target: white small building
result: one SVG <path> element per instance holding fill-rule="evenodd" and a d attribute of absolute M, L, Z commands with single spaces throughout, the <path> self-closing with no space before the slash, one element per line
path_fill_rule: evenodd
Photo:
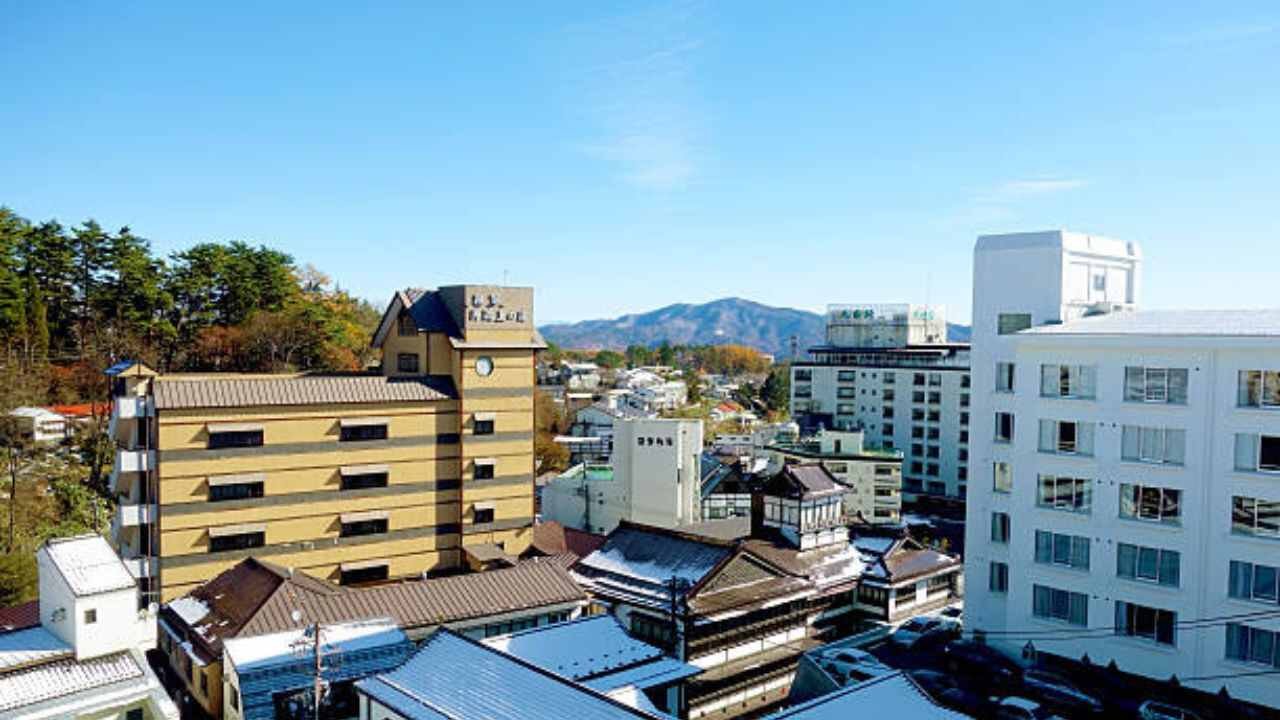
<path fill-rule="evenodd" d="M 627 402 L 628 392 L 611 392 L 601 400 L 577 411 L 570 429 L 570 434 L 574 439 L 564 442 L 570 451 L 570 464 L 607 462 L 612 455 L 614 444 L 614 426 L 619 420 L 656 418 L 657 413 L 646 408 L 634 406 Z"/>
<path fill-rule="evenodd" d="M 594 533 L 608 533 L 623 519 L 665 527 L 671 527 L 700 521 L 700 456 L 702 448 L 702 422 L 695 420 L 661 419 L 628 419 L 617 421 L 613 428 L 613 452 L 609 466 L 579 464 L 542 487 L 542 515 L 545 520 L 554 520 L 567 527 Z"/>
<path fill-rule="evenodd" d="M 628 396 L 627 401 L 632 407 L 651 412 L 669 411 L 679 409 L 687 403 L 688 397 L 687 385 L 682 381 L 665 381 L 659 384 L 637 388 Z"/>
<path fill-rule="evenodd" d="M 592 362 L 575 362 L 563 361 L 560 366 L 559 376 L 561 383 L 571 390 L 595 390 L 601 385 L 601 378 L 598 365 Z"/>
<path fill-rule="evenodd" d="M 37 407 L 20 407 L 10 411 L 10 416 L 15 417 L 22 429 L 22 433 L 34 443 L 54 443 L 59 442 L 67 438 L 70 430 L 70 425 L 68 419 L 62 415 L 45 408 Z"/>
<path fill-rule="evenodd" d="M 155 645 L 156 620 L 150 608 L 139 609 L 139 596 L 134 579 L 103 538 L 94 534 L 48 541 L 37 552 L 39 625 L 0 633 L 0 718 L 97 718 L 114 717 L 177 720 L 179 713 L 150 669 L 143 652 Z"/>

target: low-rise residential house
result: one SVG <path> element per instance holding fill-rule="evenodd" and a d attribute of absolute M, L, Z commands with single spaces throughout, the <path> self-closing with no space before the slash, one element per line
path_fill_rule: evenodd
<path fill-rule="evenodd" d="M 743 424 L 749 424 L 758 420 L 757 415 L 735 401 L 726 399 L 716 404 L 709 412 L 710 418 L 713 422 L 737 421 Z"/>
<path fill-rule="evenodd" d="M 900 451 L 883 449 L 866 444 L 864 434 L 859 431 L 824 431 L 811 437 L 793 442 L 778 442 L 768 445 L 766 449 L 774 462 L 817 462 L 827 468 L 838 481 L 851 489 L 845 497 L 845 515 L 850 518 L 859 518 L 869 524 L 897 524 L 901 519 L 902 495 L 902 469 L 903 455 Z"/>
<path fill-rule="evenodd" d="M 94 534 L 48 541 L 37 551 L 38 595 L 34 614 L 29 603 L 4 613 L 5 625 L 0 628 L 0 718 L 126 718 L 130 720 L 177 720 L 179 713 L 148 665 L 144 653 L 155 641 L 155 617 L 146 609 L 139 609 L 139 593 L 131 575 L 103 538 Z"/>
<path fill-rule="evenodd" d="M 598 389 L 601 383 L 601 377 L 598 365 L 592 362 L 575 362 L 563 361 L 560 366 L 559 376 L 560 382 L 570 390 L 585 390 L 592 391 Z"/>
<path fill-rule="evenodd" d="M 577 411 L 570 429 L 570 437 L 564 439 L 570 453 L 570 464 L 608 462 L 613 452 L 615 426 L 619 421 L 656 418 L 657 412 L 633 406 L 625 401 L 625 396 L 611 395 Z"/>
<path fill-rule="evenodd" d="M 524 555 L 524 558 L 547 557 L 565 560 L 567 566 L 596 550 L 604 542 L 605 536 L 572 528 L 568 528 L 555 521 L 544 521 L 535 525 L 532 543 Z"/>
<path fill-rule="evenodd" d="M 507 569 L 366 587 L 338 587 L 308 575 L 249 558 L 163 607 L 160 616 L 160 647 L 167 657 L 171 674 L 181 683 L 185 695 L 213 717 L 221 717 L 230 702 L 224 670 L 224 651 L 227 641 L 296 631 L 295 610 L 307 622 L 331 625 L 389 617 L 413 641 L 444 625 L 478 639 L 579 617 L 588 600 L 561 563 L 548 559 L 527 560 Z"/>
<path fill-rule="evenodd" d="M 762 461 L 738 458 L 725 462 L 709 452 L 704 452 L 700 459 L 702 465 L 701 486 L 701 508 L 703 521 L 713 521 L 736 517 L 750 517 L 752 509 L 752 499 L 762 477 Z"/>
<path fill-rule="evenodd" d="M 676 526 L 701 520 L 699 485 L 701 469 L 699 459 L 702 449 L 702 422 L 694 420 L 646 419 L 620 421 L 615 427 L 616 441 L 609 466 L 589 465 L 575 466 L 541 488 L 541 510 L 543 519 L 556 521 L 567 527 L 595 533 L 608 533 L 622 520 L 665 526 Z"/>
<path fill-rule="evenodd" d="M 57 443 L 67 438 L 70 432 L 70 423 L 66 417 L 49 409 L 40 407 L 20 407 L 10 411 L 9 415 L 15 418 L 21 433 L 29 441 L 39 444 Z"/>
<path fill-rule="evenodd" d="M 633 407 L 651 412 L 672 411 L 682 407 L 688 402 L 688 391 L 685 381 L 664 381 L 660 384 L 636 388 L 627 398 L 628 403 Z"/>
<path fill-rule="evenodd" d="M 851 605 L 863 565 L 842 524 L 841 499 L 844 489 L 821 466 L 787 466 L 763 484 L 756 497 L 747 537 L 732 532 L 717 537 L 701 525 L 688 532 L 622 522 L 599 549 L 572 568 L 583 587 L 636 637 L 666 648 L 676 658 L 705 669 L 686 686 L 689 719 L 715 714 L 718 718 L 765 710 L 784 701 L 799 657 L 807 649 L 847 635 L 857 626 Z M 740 526 L 739 518 L 720 522 Z"/>
<path fill-rule="evenodd" d="M 668 716 L 637 707 L 550 670 L 446 629 L 441 629 L 426 639 L 414 655 L 398 669 L 356 682 L 360 720 L 572 720 L 630 720 L 636 718 L 660 719 Z"/>
<path fill-rule="evenodd" d="M 319 673 L 322 682 L 321 713 L 330 718 L 354 717 L 358 712 L 354 681 L 398 667 L 411 655 L 414 645 L 392 620 L 384 619 L 325 625 L 303 625 L 306 619 L 300 619 L 298 628 L 268 635 L 230 639 L 225 642 L 225 692 L 224 717 L 228 720 L 273 720 L 277 718 L 312 718 L 318 653 Z"/>
<path fill-rule="evenodd" d="M 598 615 L 488 639 L 484 643 L 503 652 L 636 707 L 672 717 L 684 717 L 684 682 L 702 672 L 700 668 L 667 656 L 663 649 L 630 636 L 617 619 L 609 615 Z"/>
<path fill-rule="evenodd" d="M 964 593 L 963 562 L 960 558 L 927 548 L 908 536 L 862 536 L 854 539 L 853 543 L 862 557 L 865 569 L 858 591 L 856 604 L 859 611 L 880 621 L 896 624 L 916 615 L 934 611 L 961 601 Z"/>
<path fill-rule="evenodd" d="M 615 385 L 619 388 L 634 390 L 640 388 L 658 385 L 666 381 L 662 374 L 644 367 L 620 370 L 615 375 Z"/>

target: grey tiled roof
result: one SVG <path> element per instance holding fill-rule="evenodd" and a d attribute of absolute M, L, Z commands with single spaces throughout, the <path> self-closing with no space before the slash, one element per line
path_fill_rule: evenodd
<path fill-rule="evenodd" d="M 397 402 L 436 401 L 457 398 L 451 378 L 444 376 L 431 376 L 423 378 L 391 378 L 378 375 L 307 375 L 303 376 L 251 377 L 231 378 L 223 377 L 189 378 L 159 377 L 154 382 L 155 405 L 159 409 L 183 409 L 328 404 L 359 404 Z"/>
<path fill-rule="evenodd" d="M 8 711 L 55 698 L 66 697 L 75 694 L 134 679 L 144 682 L 144 672 L 134 657 L 128 651 L 80 661 L 71 657 L 30 668 L 0 675 L 0 711 Z"/>
<path fill-rule="evenodd" d="M 1039 326 L 1018 333 L 1018 335 L 1141 335 L 1175 336 L 1270 337 L 1280 336 L 1280 309 L 1253 309 L 1249 310 L 1164 310 L 1120 311 L 1074 320 L 1063 324 Z"/>

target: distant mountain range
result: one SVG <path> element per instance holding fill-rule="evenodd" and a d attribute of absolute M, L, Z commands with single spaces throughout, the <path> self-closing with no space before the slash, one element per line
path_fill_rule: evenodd
<path fill-rule="evenodd" d="M 618 318 L 545 325 L 539 328 L 545 338 L 565 348 L 582 349 L 621 349 L 633 344 L 656 346 L 665 340 L 675 344 L 739 344 L 749 346 L 783 359 L 790 357 L 790 338 L 797 336 L 801 358 L 807 348 L 823 343 L 825 336 L 825 317 L 820 314 L 796 309 L 774 307 L 739 298 L 725 298 L 702 304 L 675 304 L 641 314 L 629 314 Z M 948 340 L 967 343 L 970 336 L 970 327 L 948 323 Z"/>

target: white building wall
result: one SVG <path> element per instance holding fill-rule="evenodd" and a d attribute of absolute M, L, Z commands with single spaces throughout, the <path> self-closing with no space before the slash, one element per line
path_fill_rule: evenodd
<path fill-rule="evenodd" d="M 616 425 L 613 464 L 615 476 L 628 494 L 626 517 L 632 521 L 669 527 L 700 521 L 700 459 L 703 429 L 700 421 L 665 419 L 648 419 L 621 422 Z"/>

